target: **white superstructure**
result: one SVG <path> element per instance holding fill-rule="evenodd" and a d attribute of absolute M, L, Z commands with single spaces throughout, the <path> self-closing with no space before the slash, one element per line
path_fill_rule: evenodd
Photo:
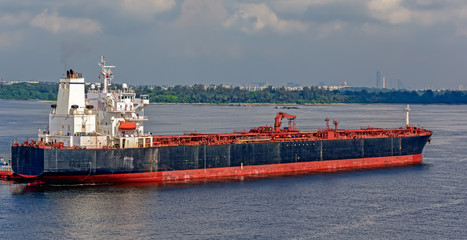
<path fill-rule="evenodd" d="M 65 147 L 91 148 L 101 148 L 105 147 L 114 148 L 129 148 L 146 147 L 151 146 L 152 143 L 150 134 L 144 133 L 143 121 L 147 120 L 144 116 L 144 108 L 149 102 L 148 95 L 142 95 L 137 99 L 135 92 L 125 84 L 122 84 L 122 89 L 118 90 L 110 88 L 113 75 L 111 70 L 115 66 L 107 66 L 102 56 L 99 64 L 101 71 L 99 78 L 103 78 L 103 84 L 99 83 L 91 84 L 88 93 L 85 95 L 85 84 L 84 79 L 81 74 L 71 70 L 67 71 L 66 75 L 60 81 L 58 95 L 56 104 L 52 104 L 52 108 L 49 117 L 49 125 L 47 130 L 43 131 L 39 131 L 39 141 L 52 143 L 63 142 Z"/>

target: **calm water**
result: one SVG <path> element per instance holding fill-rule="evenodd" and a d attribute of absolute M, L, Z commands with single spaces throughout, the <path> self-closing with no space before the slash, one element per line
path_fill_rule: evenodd
<path fill-rule="evenodd" d="M 443 105 L 412 105 L 411 122 L 434 131 L 433 142 L 424 149 L 424 163 L 420 166 L 348 172 L 205 183 L 166 185 L 68 186 L 32 187 L 0 181 L 0 235 L 2 239 L 317 239 L 465 239 L 467 235 L 467 123 L 467 107 Z M 229 132 L 265 124 L 272 125 L 276 109 L 272 106 L 253 106 L 245 107 L 194 105 L 150 105 L 145 110 L 150 119 L 146 124 L 146 130 L 156 134 L 182 133 L 189 130 L 196 130 L 204 132 Z M 297 116 L 297 128 L 306 129 L 325 127 L 324 117 L 340 121 L 341 128 L 358 128 L 362 126 L 401 127 L 404 123 L 404 105 L 336 105 L 332 106 L 300 106 L 300 109 L 280 110 Z M 22 140 L 28 137 L 36 138 L 38 129 L 47 125 L 50 103 L 27 101 L 0 101 L 0 155 L 8 157 L 10 145 L 16 137 Z"/>

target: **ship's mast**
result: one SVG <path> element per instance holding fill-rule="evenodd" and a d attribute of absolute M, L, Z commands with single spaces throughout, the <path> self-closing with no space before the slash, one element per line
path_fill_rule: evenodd
<path fill-rule="evenodd" d="M 409 112 L 411 109 L 410 110 L 409 105 L 407 105 L 406 109 L 405 107 L 406 115 L 406 127 L 409 127 Z"/>
<path fill-rule="evenodd" d="M 101 56 L 101 58 L 100 63 L 98 63 L 101 68 L 101 75 L 103 76 L 104 80 L 104 82 L 103 93 L 107 93 L 107 89 L 111 84 L 111 80 L 113 79 L 113 75 L 111 69 L 112 68 L 116 67 L 114 66 L 106 66 L 105 63 L 104 56 Z"/>

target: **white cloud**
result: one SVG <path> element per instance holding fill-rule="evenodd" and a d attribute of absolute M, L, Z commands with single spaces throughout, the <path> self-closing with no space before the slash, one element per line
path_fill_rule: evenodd
<path fill-rule="evenodd" d="M 454 24 L 456 25 L 457 29 L 457 34 L 462 36 L 467 37 L 467 6 L 463 6 L 458 9 L 456 9 L 452 15 L 456 17 L 455 18 Z"/>
<path fill-rule="evenodd" d="M 370 10 L 370 14 L 375 18 L 380 20 L 385 21 L 391 24 L 401 24 L 410 22 L 411 18 L 411 11 L 410 11 L 402 6 L 401 5 L 402 0 L 371 0 L 368 5 L 368 9 Z"/>
<path fill-rule="evenodd" d="M 411 14 L 413 21 L 418 24 L 424 26 L 431 26 L 437 23 L 445 22 L 449 20 L 450 19 L 452 20 L 455 13 L 450 11 L 446 12 L 426 11 L 413 11 Z"/>
<path fill-rule="evenodd" d="M 176 4 L 174 0 L 123 0 L 122 5 L 125 12 L 129 12 L 136 17 L 143 18 L 149 18 L 156 14 L 167 11 L 172 9 Z"/>
<path fill-rule="evenodd" d="M 5 14 L 1 16 L 0 17 L 0 26 L 14 26 L 22 24 L 27 22 L 31 17 L 29 13 L 26 12 L 22 12 L 18 14 Z"/>
<path fill-rule="evenodd" d="M 428 6 L 434 3 L 433 2 L 432 0 L 418 0 L 415 2 L 419 5 L 424 6 Z"/>
<path fill-rule="evenodd" d="M 306 12 L 308 8 L 309 7 L 313 5 L 323 5 L 328 4 L 334 2 L 334 0 L 284 0 L 279 0 L 274 3 L 274 6 L 276 10 L 281 12 L 298 13 L 300 14 Z"/>
<path fill-rule="evenodd" d="M 371 39 L 377 38 L 382 39 L 392 39 L 405 38 L 411 32 L 408 32 L 406 28 L 388 28 L 387 26 L 383 26 L 380 24 L 368 23 L 364 24 L 358 28 L 359 32 L 360 32 L 366 35 Z"/>
<path fill-rule="evenodd" d="M 437 24 L 447 24 L 455 26 L 457 31 L 457 35 L 459 35 L 467 37 L 467 7 L 463 1 L 446 1 L 417 0 L 415 6 L 410 9 L 402 7 L 402 0 L 372 0 L 368 5 L 368 7 L 371 12 L 371 16 L 391 24 L 405 24 L 412 23 L 418 26 L 429 27 L 433 27 Z"/>
<path fill-rule="evenodd" d="M 451 25 L 456 31 L 457 36 L 462 36 L 467 37 L 467 6 L 464 2 L 458 1 L 447 1 L 418 0 L 409 8 L 403 8 L 401 0 L 372 0 L 368 5 L 368 9 L 371 10 L 371 17 L 387 22 L 394 25 L 406 25 L 413 24 L 408 28 L 394 28 L 378 24 L 368 22 L 362 25 L 360 30 L 368 35 L 377 36 L 405 37 L 414 33 L 409 30 L 420 27 L 428 29 L 432 28 L 434 31 L 438 31 L 441 26 Z"/>
<path fill-rule="evenodd" d="M 186 0 L 181 6 L 181 13 L 179 18 L 174 22 L 175 26 L 190 27 L 199 27 L 217 25 L 221 25 L 227 16 L 227 12 L 224 7 L 222 1 L 216 0 L 207 0 L 203 1 L 193 0 Z"/>
<path fill-rule="evenodd" d="M 316 31 L 318 33 L 317 36 L 319 38 L 326 38 L 333 34 L 334 33 L 342 31 L 347 24 L 345 22 L 339 21 L 335 21 L 327 23 L 318 25 L 318 27 Z"/>
<path fill-rule="evenodd" d="M 30 22 L 31 26 L 43 29 L 56 34 L 63 32 L 68 32 L 84 34 L 92 34 L 101 31 L 101 27 L 100 23 L 94 20 L 89 19 L 85 18 L 74 18 L 60 17 L 57 12 L 49 14 L 47 9 L 41 13 L 33 18 Z"/>
<path fill-rule="evenodd" d="M 353 2 L 363 2 L 360 0 L 276 0 L 273 5 L 274 5 L 274 9 L 279 12 L 283 12 L 301 14 L 307 11 L 309 7 L 316 6 L 328 5 L 338 3 L 345 3 L 347 4 Z"/>
<path fill-rule="evenodd" d="M 366 6 L 370 0 L 271 0 L 266 3 L 272 6 L 275 11 L 279 13 L 285 13 L 290 14 L 301 15 L 305 13 L 309 10 L 313 10 L 315 8 L 319 8 L 323 9 L 325 8 L 329 9 L 333 9 L 338 11 L 345 12 L 350 5 L 354 9 L 361 9 L 361 6 Z M 339 19 L 339 13 L 332 10 L 330 12 L 324 13 L 332 18 Z"/>
<path fill-rule="evenodd" d="M 271 29 L 280 33 L 297 32 L 295 31 L 302 32 L 307 31 L 308 25 L 299 21 L 293 20 L 285 20 L 281 19 L 265 4 L 238 4 L 238 10 L 232 15 L 224 22 L 224 27 L 229 28 L 235 27 L 239 29 L 244 32 L 249 33 L 260 31 L 267 29 Z"/>

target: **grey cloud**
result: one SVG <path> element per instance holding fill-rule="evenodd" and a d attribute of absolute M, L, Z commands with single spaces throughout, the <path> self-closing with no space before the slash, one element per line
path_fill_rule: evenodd
<path fill-rule="evenodd" d="M 117 65 L 115 82 L 124 81 L 134 84 L 216 84 L 223 83 L 244 85 L 253 82 L 269 82 L 276 85 L 292 82 L 307 85 L 320 83 L 335 84 L 346 79 L 352 86 L 374 86 L 374 73 L 379 70 L 388 77 L 400 78 L 405 84 L 418 88 L 431 86 L 439 88 L 446 87 L 454 88 L 464 81 L 464 64 L 467 60 L 462 50 L 467 48 L 467 22 L 463 12 L 467 5 L 464 1 L 400 1 L 398 6 L 410 14 L 410 18 L 400 21 L 375 15 L 368 6 L 371 0 L 293 0 L 294 8 L 284 8 L 289 1 L 209 1 L 160 1 L 161 7 L 150 5 L 144 13 L 126 8 L 123 1 L 51 1 L 0 1 L 0 19 L 6 19 L 0 26 L 0 76 L 7 80 L 42 80 L 55 81 L 66 64 L 91 77 L 98 70 L 95 63 L 100 55 L 105 55 L 110 63 Z M 30 20 L 42 14 L 46 20 L 60 20 L 56 29 L 46 23 L 29 25 Z M 31 71 L 25 72 L 19 66 L 27 64 Z M 379 14 L 392 13 L 379 8 Z M 99 26 L 86 31 L 82 30 L 94 25 Z M 139 5 L 140 9 L 148 5 Z M 49 9 L 44 15 L 44 9 Z"/>

